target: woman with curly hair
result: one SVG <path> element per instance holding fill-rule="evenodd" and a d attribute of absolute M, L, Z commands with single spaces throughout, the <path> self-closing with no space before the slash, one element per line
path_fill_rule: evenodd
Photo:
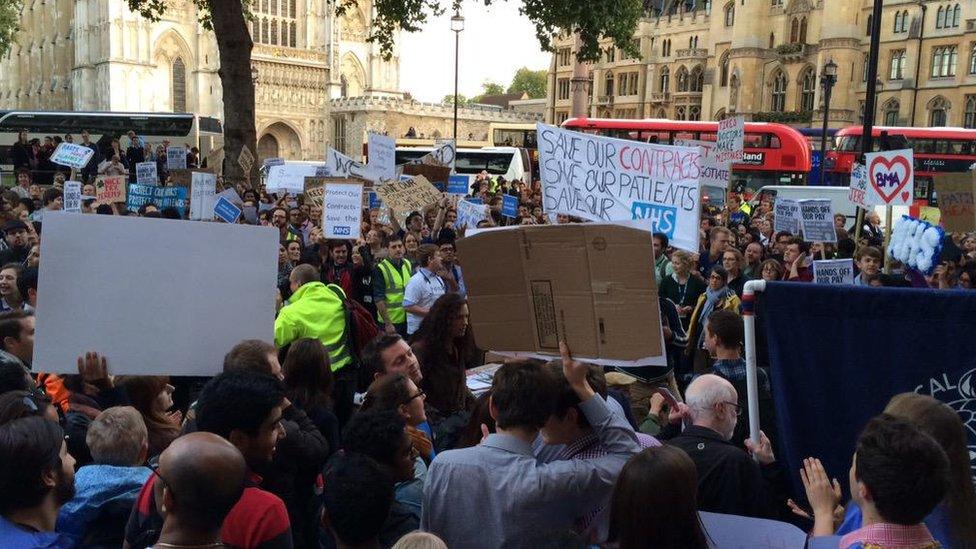
<path fill-rule="evenodd" d="M 476 347 L 474 335 L 468 323 L 469 313 L 465 298 L 455 293 L 447 293 L 436 300 L 411 341 L 411 346 L 422 368 L 421 388 L 426 392 L 428 404 L 444 415 L 471 409 L 475 399 L 466 386 L 466 369 L 483 364 L 483 355 Z"/>

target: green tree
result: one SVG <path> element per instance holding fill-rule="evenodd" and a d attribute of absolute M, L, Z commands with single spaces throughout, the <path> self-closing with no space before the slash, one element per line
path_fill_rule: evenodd
<path fill-rule="evenodd" d="M 547 85 L 547 70 L 541 70 L 533 71 L 526 67 L 522 67 L 516 71 L 511 84 L 507 89 L 507 93 L 526 93 L 532 99 L 542 98 L 546 97 Z"/>
<path fill-rule="evenodd" d="M 19 28 L 19 19 L 22 6 L 22 0 L 6 0 L 0 3 L 0 56 L 5 55 L 12 43 L 15 35 Z"/>
<path fill-rule="evenodd" d="M 458 97 L 458 106 L 464 106 L 470 104 L 471 100 L 467 98 L 464 95 L 460 94 L 456 97 Z M 442 99 L 442 103 L 446 105 L 454 105 L 454 94 L 448 94 Z"/>
<path fill-rule="evenodd" d="M 553 51 L 552 40 L 554 36 L 567 30 L 575 31 L 580 35 L 581 46 L 577 54 L 578 58 L 585 61 L 596 61 L 601 56 L 600 38 L 608 38 L 629 56 L 637 56 L 633 40 L 633 35 L 643 14 L 643 0 L 614 0 L 594 2 L 590 0 L 512 0 L 521 2 L 520 10 L 535 26 L 537 39 L 544 50 Z M 374 0 L 375 15 L 370 39 L 378 43 L 384 56 L 392 55 L 394 46 L 393 39 L 398 28 L 408 32 L 418 32 L 430 17 L 443 14 L 446 10 L 459 11 L 464 0 Z M 356 5 L 357 0 L 328 0 L 339 2 L 337 12 L 341 13 L 350 6 Z M 502 0 L 484 0 L 487 5 Z"/>
<path fill-rule="evenodd" d="M 483 91 L 482 96 L 489 95 L 499 95 L 505 93 L 505 88 L 500 84 L 486 80 L 482 84 Z"/>

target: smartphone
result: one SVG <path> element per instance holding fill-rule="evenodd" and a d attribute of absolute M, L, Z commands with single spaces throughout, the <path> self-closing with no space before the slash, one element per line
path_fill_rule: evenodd
<path fill-rule="evenodd" d="M 678 401 L 672 392 L 666 387 L 658 387 L 656 390 L 665 400 L 668 405 L 671 409 L 677 409 L 678 405 Z"/>

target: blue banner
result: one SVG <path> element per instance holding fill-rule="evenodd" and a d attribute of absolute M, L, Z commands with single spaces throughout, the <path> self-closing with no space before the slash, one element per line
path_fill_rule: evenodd
<path fill-rule="evenodd" d="M 221 196 L 214 205 L 214 215 L 227 223 L 235 223 L 240 215 L 242 210 L 225 198 L 226 197 Z"/>
<path fill-rule="evenodd" d="M 518 197 L 506 194 L 503 197 L 501 213 L 504 217 L 515 218 L 517 215 L 518 206 L 519 202 Z"/>
<path fill-rule="evenodd" d="M 165 187 L 152 185 L 128 184 L 127 207 L 129 211 L 136 212 L 143 204 L 153 204 L 161 210 L 171 207 L 176 208 L 182 218 L 186 218 L 187 200 L 187 187 Z"/>
<path fill-rule="evenodd" d="M 369 205 L 369 209 L 378 209 L 382 207 L 382 203 L 377 193 L 375 192 L 368 192 Z"/>
<path fill-rule="evenodd" d="M 839 479 L 846 492 L 848 488 L 846 480 L 857 436 L 870 417 L 882 412 L 892 395 L 912 391 L 938 398 L 956 410 L 966 425 L 971 456 L 976 456 L 976 302 L 976 292 L 893 288 L 873 288 L 792 283 L 768 283 L 765 292 L 760 295 L 758 317 L 766 328 L 779 438 L 777 455 L 790 473 L 795 495 L 804 493 L 798 472 L 805 457 L 821 457 L 829 475 Z"/>
<path fill-rule="evenodd" d="M 469 186 L 469 177 L 465 175 L 451 175 L 448 182 L 447 191 L 449 194 L 466 195 L 468 194 Z"/>

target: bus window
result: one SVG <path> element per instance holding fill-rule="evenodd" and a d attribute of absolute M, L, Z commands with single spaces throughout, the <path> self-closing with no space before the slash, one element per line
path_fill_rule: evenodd
<path fill-rule="evenodd" d="M 676 131 L 673 134 L 672 144 L 676 140 L 695 140 L 696 136 L 694 132 L 686 131 Z"/>
<path fill-rule="evenodd" d="M 772 149 L 781 148 L 781 144 L 779 139 L 776 135 L 761 133 L 746 133 L 744 137 L 744 148 L 755 148 Z"/>
<path fill-rule="evenodd" d="M 928 177 L 917 176 L 914 180 L 914 196 L 915 200 L 923 200 L 928 202 L 930 199 L 932 178 Z"/>
<path fill-rule="evenodd" d="M 859 136 L 842 136 L 837 139 L 836 150 L 840 152 L 857 152 L 860 148 L 860 140 Z"/>
<path fill-rule="evenodd" d="M 708 142 L 713 142 L 717 141 L 717 133 L 703 132 L 699 134 L 698 140 Z"/>
<path fill-rule="evenodd" d="M 455 168 L 457 173 L 466 174 L 476 174 L 486 170 L 490 175 L 506 175 L 512 162 L 513 154 L 510 152 L 506 153 L 464 152 L 459 150 L 455 163 Z"/>

